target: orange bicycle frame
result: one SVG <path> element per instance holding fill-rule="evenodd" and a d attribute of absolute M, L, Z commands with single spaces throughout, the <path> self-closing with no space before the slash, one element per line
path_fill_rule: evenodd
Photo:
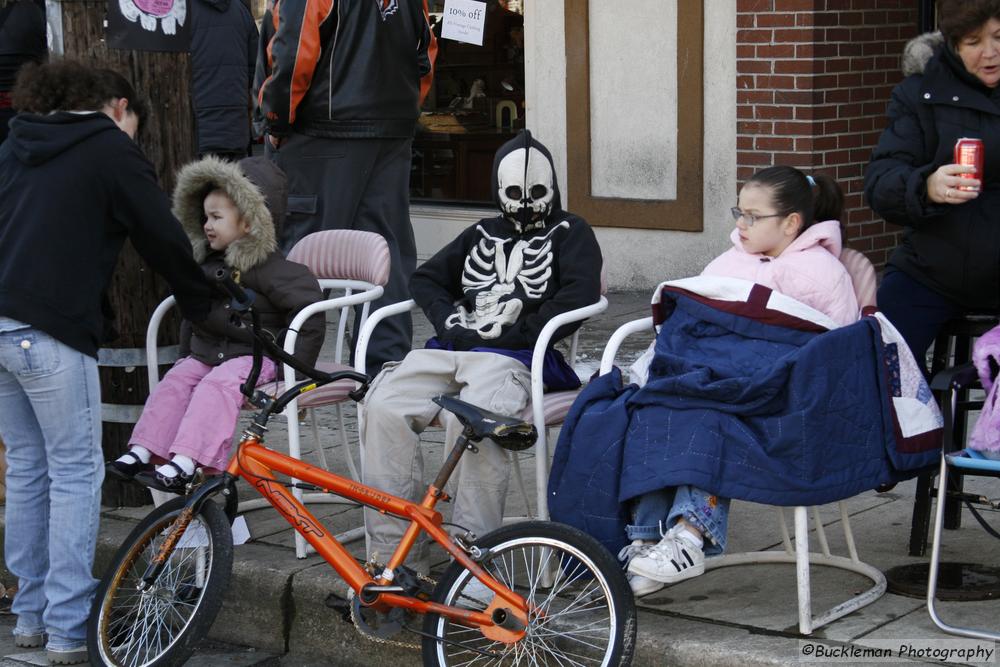
<path fill-rule="evenodd" d="M 435 613 L 467 625 L 490 628 L 494 633 L 500 631 L 489 612 L 495 608 L 501 600 L 507 602 L 523 623 L 527 618 L 528 605 L 524 598 L 498 582 L 457 546 L 442 528 L 442 515 L 434 509 L 438 501 L 448 497 L 445 493 L 432 484 L 419 505 L 266 448 L 253 434 L 245 434 L 227 468 L 228 475 L 243 478 L 254 488 L 291 524 L 359 595 L 366 585 L 382 585 L 390 583 L 386 578 L 373 578 L 305 506 L 295 498 L 285 484 L 275 479 L 275 471 L 317 487 L 324 492 L 347 498 L 411 522 L 383 572 L 386 576 L 404 562 L 421 531 L 425 532 L 448 552 L 451 556 L 498 596 L 486 611 L 480 612 L 444 605 L 394 593 L 381 592 L 370 606 L 382 610 L 391 607 L 401 607 L 417 613 Z M 515 640 L 522 634 L 515 631 L 508 640 Z"/>

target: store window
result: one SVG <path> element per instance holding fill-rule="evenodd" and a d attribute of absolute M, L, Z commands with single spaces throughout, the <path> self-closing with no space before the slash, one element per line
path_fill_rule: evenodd
<path fill-rule="evenodd" d="M 428 0 L 433 29 L 439 41 L 433 85 L 422 108 L 414 141 L 410 189 L 411 199 L 427 203 L 492 204 L 490 181 L 493 157 L 497 148 L 525 126 L 524 85 L 524 33 L 522 0 L 488 0 L 483 45 L 479 46 L 440 38 L 445 0 Z"/>

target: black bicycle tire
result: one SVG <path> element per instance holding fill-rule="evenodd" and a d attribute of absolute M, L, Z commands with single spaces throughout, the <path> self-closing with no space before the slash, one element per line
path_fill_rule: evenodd
<path fill-rule="evenodd" d="M 223 510 L 213 500 L 207 500 L 201 508 L 198 517 L 210 536 L 211 548 L 211 564 L 193 612 L 186 625 L 160 655 L 140 664 L 152 667 L 171 667 L 182 664 L 190 657 L 198 643 L 207 635 L 221 607 L 232 569 L 233 551 L 231 527 Z M 108 655 L 107 620 L 104 612 L 105 602 L 113 601 L 126 570 L 139 558 L 149 545 L 176 517 L 185 505 L 187 498 L 180 497 L 167 502 L 151 511 L 132 531 L 119 548 L 96 590 L 88 623 L 88 651 L 92 665 L 121 665 Z"/>
<path fill-rule="evenodd" d="M 603 664 L 609 667 L 632 664 L 637 628 L 637 618 L 633 595 L 620 565 L 606 549 L 590 536 L 570 526 L 553 522 L 532 521 L 510 525 L 492 532 L 477 541 L 476 546 L 499 553 L 505 549 L 505 545 L 511 545 L 523 540 L 542 539 L 565 545 L 588 558 L 593 565 L 591 569 L 605 581 L 608 602 L 615 610 L 615 632 L 612 653 Z M 441 662 L 438 650 L 439 643 L 435 637 L 440 636 L 448 620 L 436 614 L 426 614 L 423 629 L 426 634 L 422 641 L 422 654 L 424 667 L 446 667 L 448 662 Z M 453 605 L 455 601 L 449 599 L 459 577 L 468 571 L 457 562 L 452 562 L 434 589 L 433 598 L 436 603 Z M 503 662 L 500 664 L 518 664 Z"/>

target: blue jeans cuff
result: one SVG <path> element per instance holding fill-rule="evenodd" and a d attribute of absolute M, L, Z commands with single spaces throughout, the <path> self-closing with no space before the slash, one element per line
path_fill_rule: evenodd
<path fill-rule="evenodd" d="M 656 525 L 626 525 L 626 535 L 629 540 L 634 540 L 639 539 L 657 541 L 661 538 L 660 526 Z"/>
<path fill-rule="evenodd" d="M 13 634 L 16 636 L 29 636 L 43 634 L 45 633 L 45 626 L 40 624 L 36 625 L 30 625 L 26 623 L 22 623 L 19 617 L 18 623 L 13 630 Z"/>
<path fill-rule="evenodd" d="M 48 650 L 65 652 L 72 651 L 87 647 L 86 639 L 79 639 L 73 640 L 55 637 L 50 636 L 46 646 L 47 651 Z"/>

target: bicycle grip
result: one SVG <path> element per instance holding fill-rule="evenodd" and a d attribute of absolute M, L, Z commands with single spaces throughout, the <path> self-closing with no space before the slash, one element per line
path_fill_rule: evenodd
<path fill-rule="evenodd" d="M 226 268 L 219 268 L 215 274 L 215 279 L 233 299 L 237 310 L 247 310 L 253 303 L 253 299 L 252 292 L 249 293 L 233 280 L 231 271 Z"/>

